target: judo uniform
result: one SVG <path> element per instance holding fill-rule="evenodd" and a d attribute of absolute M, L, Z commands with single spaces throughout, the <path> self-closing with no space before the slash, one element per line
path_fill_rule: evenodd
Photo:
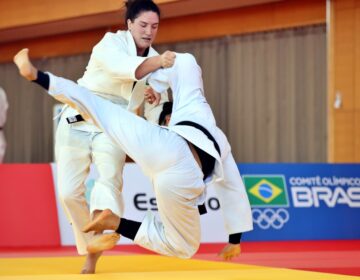
<path fill-rule="evenodd" d="M 86 247 L 93 235 L 92 233 L 84 233 L 80 230 L 90 221 L 90 213 L 97 209 L 102 210 L 108 208 L 121 217 L 123 213 L 122 190 L 122 174 L 126 156 L 125 152 L 110 138 L 89 120 L 68 124 L 67 118 L 71 119 L 79 113 L 73 108 L 67 106 L 63 109 L 56 134 L 55 147 L 55 154 L 57 165 L 58 189 L 60 200 L 73 229 L 79 254 L 87 254 Z M 78 81 L 79 85 L 89 90 L 93 94 L 120 106 L 124 109 L 134 112 L 139 107 L 143 100 L 143 92 L 146 86 L 144 80 L 137 81 L 135 77 L 135 70 L 146 58 L 158 54 L 155 50 L 150 48 L 147 57 L 142 57 L 137 56 L 136 46 L 132 36 L 129 31 L 119 31 L 115 33 L 106 33 L 102 40 L 94 47 L 84 75 Z M 91 162 L 95 165 L 99 175 L 92 190 L 90 198 L 89 209 L 85 199 L 85 187 L 84 183 L 88 175 Z M 157 122 L 156 116 L 150 116 L 151 121 Z M 108 112 L 109 118 L 117 118 Z M 71 89 L 64 88 L 65 91 L 71 91 Z"/>
<path fill-rule="evenodd" d="M 230 146 L 225 136 L 216 125 L 212 112 L 203 94 L 203 87 L 200 68 L 191 54 L 177 54 L 174 66 L 167 69 L 160 69 L 149 76 L 149 83 L 154 89 L 161 92 L 170 86 L 173 92 L 173 112 L 169 127 L 156 126 L 134 115 L 114 104 L 90 94 L 87 89 L 78 86 L 70 81 L 55 76 L 50 74 L 50 85 L 49 94 L 60 101 L 78 109 L 86 119 L 92 119 L 94 123 L 110 136 L 142 169 L 145 174 L 151 179 L 156 197 L 160 221 L 152 212 L 148 212 L 141 225 L 133 241 L 139 245 L 164 255 L 175 256 L 182 258 L 190 258 L 197 250 L 200 243 L 200 219 L 198 206 L 204 202 L 206 194 L 202 171 L 192 154 L 187 141 L 207 152 L 215 158 L 216 162 L 212 180 L 218 194 L 221 206 L 224 212 L 226 229 L 230 234 L 248 231 L 253 229 L 251 211 L 249 201 L 237 167 L 230 151 Z M 210 132 L 220 147 L 220 155 L 216 149 L 213 142 L 201 131 L 193 127 L 175 124 L 184 120 L 190 120 L 199 124 Z"/>
<path fill-rule="evenodd" d="M 7 100 L 5 91 L 0 87 L 0 163 L 4 163 L 3 162 L 5 156 L 6 146 L 6 141 L 4 133 L 4 129 L 3 131 L 6 122 L 8 106 L 8 102 Z"/>

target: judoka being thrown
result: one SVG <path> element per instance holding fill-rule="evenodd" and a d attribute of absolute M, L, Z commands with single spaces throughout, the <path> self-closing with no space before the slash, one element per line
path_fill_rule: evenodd
<path fill-rule="evenodd" d="M 204 204 L 206 192 L 206 182 L 210 182 L 215 188 L 224 214 L 225 226 L 229 236 L 229 242 L 220 253 L 223 258 L 229 259 L 240 254 L 240 240 L 243 232 L 252 230 L 252 216 L 248 198 L 236 164 L 231 153 L 231 149 L 226 137 L 217 126 L 210 107 L 204 97 L 201 70 L 192 55 L 177 53 L 174 65 L 170 68 L 158 70 L 147 77 L 150 85 L 156 92 L 163 93 L 169 86 L 173 92 L 173 110 L 170 122 L 168 127 L 154 125 L 110 102 L 90 93 L 84 88 L 71 81 L 37 70 L 31 63 L 28 56 L 28 49 L 24 49 L 15 56 L 14 60 L 22 76 L 41 85 L 56 99 L 71 106 L 79 111 L 85 119 L 89 119 L 106 133 L 140 166 L 145 175 L 149 176 L 154 188 L 160 219 L 156 218 L 153 212 L 148 212 L 142 222 L 119 218 L 108 209 L 103 211 L 98 217 L 84 228 L 85 232 L 92 231 L 101 232 L 107 229 L 114 230 L 114 233 L 100 235 L 89 244 L 88 251 L 93 252 L 109 249 L 116 245 L 119 235 L 132 239 L 137 244 L 160 254 L 188 259 L 195 254 L 200 244 L 200 219 L 199 206 Z M 146 66 L 140 64 L 139 69 Z"/>

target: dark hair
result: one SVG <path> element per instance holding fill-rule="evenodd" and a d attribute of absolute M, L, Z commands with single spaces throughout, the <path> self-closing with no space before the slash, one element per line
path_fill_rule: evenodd
<path fill-rule="evenodd" d="M 164 102 L 163 105 L 163 109 L 161 113 L 160 114 L 158 124 L 160 125 L 164 125 L 165 123 L 165 119 L 167 115 L 172 114 L 172 109 L 173 103 L 171 102 Z"/>
<path fill-rule="evenodd" d="M 142 12 L 151 11 L 157 13 L 157 14 L 160 19 L 160 10 L 158 6 L 151 0 L 129 0 L 125 2 L 126 9 L 125 20 L 125 24 L 127 27 L 127 20 L 129 19 L 133 22 Z"/>

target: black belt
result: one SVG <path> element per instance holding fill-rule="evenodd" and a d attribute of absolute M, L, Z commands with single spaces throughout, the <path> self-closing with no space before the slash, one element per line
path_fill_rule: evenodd
<path fill-rule="evenodd" d="M 211 175 L 214 169 L 216 159 L 212 156 L 206 152 L 194 145 L 194 148 L 199 157 L 202 167 L 202 171 L 204 175 L 203 180 L 204 180 L 209 176 Z M 220 156 L 221 155 L 219 146 L 215 139 L 214 138 L 205 128 L 198 124 L 190 121 L 182 121 L 176 124 L 177 125 L 184 125 L 191 126 L 203 132 L 208 138 L 210 140 L 214 143 L 215 148 L 218 152 Z"/>
<path fill-rule="evenodd" d="M 194 122 L 190 121 L 182 121 L 174 125 L 184 125 L 191 126 L 198 129 L 204 133 L 208 138 L 210 140 L 214 143 L 215 148 L 219 154 L 220 156 L 221 154 L 220 149 L 218 144 L 213 136 L 202 126 Z"/>
<path fill-rule="evenodd" d="M 206 214 L 207 212 L 207 208 L 206 210 L 205 202 L 204 204 L 198 205 L 198 210 L 200 215 Z"/>
<path fill-rule="evenodd" d="M 74 116 L 68 117 L 66 119 L 69 125 L 70 124 L 76 123 L 81 121 L 85 121 L 83 117 L 79 114 Z"/>
<path fill-rule="evenodd" d="M 215 158 L 210 155 L 196 146 L 194 144 L 194 148 L 199 157 L 202 167 L 202 171 L 204 175 L 203 180 L 204 180 L 212 173 L 215 166 Z M 218 144 L 214 138 L 205 128 L 198 124 L 190 121 L 182 121 L 176 124 L 177 125 L 184 125 L 191 126 L 203 132 L 208 138 L 210 140 L 214 143 L 215 148 L 219 154 L 220 156 L 221 154 L 220 149 Z M 205 204 L 201 204 L 203 205 L 198 205 L 198 208 L 200 215 L 206 214 L 207 210 Z"/>

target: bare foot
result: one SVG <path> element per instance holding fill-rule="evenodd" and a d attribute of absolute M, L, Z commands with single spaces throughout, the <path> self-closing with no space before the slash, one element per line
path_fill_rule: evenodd
<path fill-rule="evenodd" d="M 95 253 L 111 249 L 115 246 L 120 238 L 120 235 L 116 233 L 111 233 L 109 234 L 104 234 L 97 236 L 95 236 L 93 240 L 89 243 L 87 247 L 87 251 L 90 253 Z"/>
<path fill-rule="evenodd" d="M 118 227 L 120 223 L 120 218 L 116 215 L 109 209 L 105 209 L 99 214 L 97 214 L 93 221 L 89 223 L 83 228 L 83 232 L 88 233 L 86 232 L 94 231 L 97 233 L 102 232 L 105 230 L 116 230 Z"/>
<path fill-rule="evenodd" d="M 83 267 L 80 273 L 83 274 L 94 274 L 96 269 L 96 264 L 102 253 L 100 250 L 99 252 L 95 253 L 89 253 L 86 257 L 86 259 Z"/>
<path fill-rule="evenodd" d="M 37 70 L 32 64 L 30 61 L 29 56 L 29 49 L 25 48 L 20 51 L 14 56 L 13 60 L 15 64 L 16 64 L 19 70 L 21 76 L 22 76 L 28 80 L 32 81 L 37 79 Z"/>

